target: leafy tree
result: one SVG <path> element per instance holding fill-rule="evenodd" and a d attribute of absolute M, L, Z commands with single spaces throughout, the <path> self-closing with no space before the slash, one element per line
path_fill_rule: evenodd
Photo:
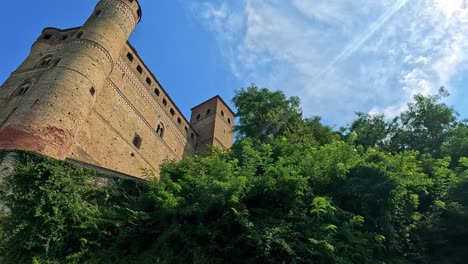
<path fill-rule="evenodd" d="M 275 136 L 281 135 L 287 131 L 295 130 L 297 123 L 301 121 L 302 113 L 299 104 L 299 99 L 296 97 L 287 98 L 281 91 L 272 92 L 265 88 L 259 89 L 257 86 L 253 85 L 238 91 L 232 100 L 236 106 L 237 110 L 236 116 L 239 117 L 238 123 L 235 128 L 236 132 L 238 133 L 239 139 L 249 137 L 263 141 L 266 141 L 270 135 Z"/>
<path fill-rule="evenodd" d="M 394 128 L 392 132 L 391 145 L 392 149 L 397 151 L 408 150 L 417 150 L 423 153 L 428 153 L 436 157 L 442 157 L 442 146 L 446 143 L 449 136 L 449 132 L 456 127 L 457 114 L 453 108 L 439 101 L 450 94 L 445 89 L 441 87 L 439 94 L 430 96 L 416 95 L 413 103 L 408 103 L 408 110 L 404 111 L 394 121 Z"/>
<path fill-rule="evenodd" d="M 357 117 L 351 124 L 349 128 L 350 133 L 355 133 L 356 135 L 355 143 L 358 145 L 362 145 L 365 147 L 383 147 L 387 138 L 389 135 L 389 125 L 384 119 L 384 114 L 373 115 L 357 112 Z"/>

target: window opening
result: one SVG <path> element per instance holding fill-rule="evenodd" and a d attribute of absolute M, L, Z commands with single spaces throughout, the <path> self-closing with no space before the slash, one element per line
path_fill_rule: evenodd
<path fill-rule="evenodd" d="M 142 74 L 143 70 L 141 66 L 139 65 L 138 64 L 137 68 L 136 68 L 139 73 Z"/>
<path fill-rule="evenodd" d="M 95 14 L 96 17 L 100 15 L 102 12 L 101 10 L 97 10 Z"/>
<path fill-rule="evenodd" d="M 177 117 L 177 121 L 180 125 L 182 122 L 180 116 L 178 119 Z"/>
<path fill-rule="evenodd" d="M 33 108 L 37 103 L 39 99 L 34 100 L 36 101 L 31 105 L 31 108 Z"/>
<path fill-rule="evenodd" d="M 174 117 L 175 113 L 175 112 L 171 107 L 170 112 Z"/>
<path fill-rule="evenodd" d="M 47 57 L 43 59 L 41 65 L 41 66 L 45 66 L 49 65 L 51 61 L 51 57 Z"/>
<path fill-rule="evenodd" d="M 167 100 L 166 99 L 162 99 L 164 100 L 162 101 L 165 106 L 167 106 Z"/>
<path fill-rule="evenodd" d="M 151 85 L 152 82 L 150 78 L 148 76 L 146 79 L 147 84 L 150 85 Z"/>
<path fill-rule="evenodd" d="M 68 38 L 68 35 L 63 35 L 65 36 L 61 36 L 63 37 L 60 39 L 65 40 Z"/>
<path fill-rule="evenodd" d="M 225 112 L 221 111 L 221 116 L 224 117 L 224 113 Z"/>
<path fill-rule="evenodd" d="M 194 138 L 194 134 L 192 132 L 191 134 L 191 138 L 193 141 Z"/>
<path fill-rule="evenodd" d="M 22 96 L 25 95 L 30 88 L 31 87 L 31 83 L 27 83 L 20 86 L 20 89 L 19 87 L 18 91 L 16 95 L 18 96 Z"/>
<path fill-rule="evenodd" d="M 131 53 L 127 53 L 127 57 L 129 60 L 133 62 L 134 58 L 132 54 Z"/>
<path fill-rule="evenodd" d="M 133 145 L 138 149 L 140 149 L 142 143 L 142 139 L 136 132 L 133 139 Z"/>
<path fill-rule="evenodd" d="M 81 31 L 77 33 L 76 37 L 77 39 L 81 38 L 81 37 L 83 34 L 83 32 Z"/>
<path fill-rule="evenodd" d="M 164 134 L 164 128 L 162 124 L 158 124 L 156 131 L 156 133 L 158 136 L 162 138 Z"/>
<path fill-rule="evenodd" d="M 228 124 L 231 124 L 231 121 L 229 117 L 228 120 Z"/>
<path fill-rule="evenodd" d="M 206 112 L 206 115 L 208 115 L 212 112 L 211 111 L 209 108 Z"/>
<path fill-rule="evenodd" d="M 154 92 L 158 97 L 160 95 L 160 91 L 156 88 L 155 87 Z"/>
<path fill-rule="evenodd" d="M 198 120 L 200 119 L 200 115 L 199 113 L 196 117 L 197 121 Z"/>
<path fill-rule="evenodd" d="M 43 37 L 43 39 L 47 40 L 51 39 L 52 35 L 50 34 L 45 34 Z"/>
<path fill-rule="evenodd" d="M 91 87 L 90 89 L 90 93 L 93 97 L 95 93 L 95 91 L 94 87 Z"/>

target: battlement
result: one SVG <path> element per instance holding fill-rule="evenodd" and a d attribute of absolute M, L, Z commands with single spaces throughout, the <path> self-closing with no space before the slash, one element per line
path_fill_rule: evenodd
<path fill-rule="evenodd" d="M 188 121 L 127 39 L 141 19 L 141 8 L 138 0 L 100 0 L 92 14 L 82 26 L 68 29 L 45 28 L 32 46 L 30 54 L 0 87 L 0 149 L 17 149 L 34 151 L 54 158 L 72 160 L 133 176 L 142 177 L 141 168 L 152 169 L 157 173 L 164 160 L 179 160 L 186 156 L 203 151 L 207 145 L 218 145 L 228 149 L 232 144 L 234 113 L 220 97 L 216 96 L 192 109 L 192 119 Z"/>

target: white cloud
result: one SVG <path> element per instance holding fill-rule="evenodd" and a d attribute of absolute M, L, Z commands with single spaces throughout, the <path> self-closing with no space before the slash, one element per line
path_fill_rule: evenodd
<path fill-rule="evenodd" d="M 417 93 L 427 94 L 436 92 L 441 85 L 450 86 L 451 81 L 462 73 L 468 59 L 468 12 L 465 0 L 382 0 L 378 1 L 358 0 L 353 1 L 341 0 L 294 0 L 290 1 L 270 0 L 250 0 L 234 1 L 221 0 L 216 3 L 206 1 L 192 6 L 198 12 L 193 12 L 208 29 L 214 33 L 228 64 L 236 76 L 247 84 L 253 82 L 261 86 L 284 90 L 287 94 L 300 96 L 306 115 L 322 115 L 328 123 L 343 124 L 353 118 L 354 111 L 381 112 L 391 116 L 405 109 L 406 103 Z"/>

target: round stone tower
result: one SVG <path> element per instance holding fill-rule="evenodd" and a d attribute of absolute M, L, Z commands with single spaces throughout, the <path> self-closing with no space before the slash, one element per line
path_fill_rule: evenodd
<path fill-rule="evenodd" d="M 141 9 L 137 0 L 101 0 L 88 20 L 67 39 L 65 46 L 51 56 L 53 66 L 45 70 L 34 82 L 33 86 L 27 91 L 20 90 L 16 93 L 23 95 L 23 103 L 17 107 L 13 109 L 0 128 L 0 149 L 23 149 L 30 150 L 60 159 L 64 159 L 70 151 L 75 135 L 93 108 L 100 91 L 113 69 L 114 65 L 126 43 L 129 36 L 133 31 L 141 18 Z M 24 102 L 35 102 L 30 104 L 26 106 Z"/>

